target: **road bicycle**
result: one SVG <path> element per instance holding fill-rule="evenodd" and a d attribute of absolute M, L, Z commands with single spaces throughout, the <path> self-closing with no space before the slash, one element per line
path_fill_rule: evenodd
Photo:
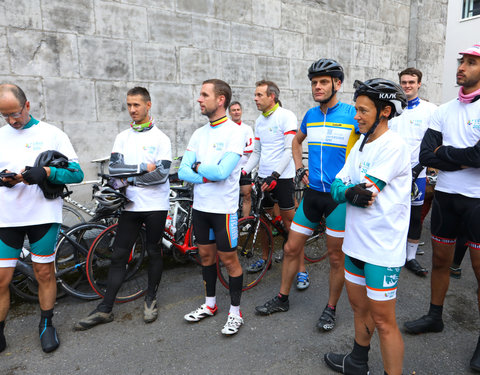
<path fill-rule="evenodd" d="M 198 248 L 195 243 L 192 224 L 192 216 L 193 190 L 192 186 L 171 186 L 170 201 L 170 208 L 162 242 L 164 255 L 169 253 L 179 262 L 190 260 L 200 264 L 200 259 L 198 255 Z M 113 246 L 118 224 L 114 224 L 103 230 L 93 242 L 89 250 L 86 261 L 87 278 L 91 288 L 98 297 L 104 297 L 106 290 L 109 270 L 113 253 Z M 145 246 L 145 230 L 142 226 L 136 242 L 132 249 L 127 265 L 127 274 L 116 296 L 116 303 L 128 302 L 144 295 L 147 289 L 147 257 Z"/>
<path fill-rule="evenodd" d="M 273 218 L 262 206 L 261 202 L 263 198 L 264 194 L 261 189 L 262 179 L 257 177 L 253 185 L 252 192 L 252 205 L 253 215 L 246 217 L 240 219 L 238 223 L 238 241 L 237 252 L 243 271 L 243 290 L 247 290 L 257 285 L 271 266 L 274 248 L 282 249 L 288 238 L 288 233 L 283 224 L 279 218 Z M 304 258 L 310 262 L 318 262 L 326 258 L 327 254 L 325 231 L 325 226 L 322 222 L 309 238 L 308 238 L 304 248 Z M 226 268 L 217 256 L 217 272 L 221 283 L 228 289 L 228 274 Z M 249 266 L 260 259 L 264 259 L 267 265 L 257 272 L 248 272 Z M 272 226 L 279 233 L 275 238 L 272 234 Z"/>

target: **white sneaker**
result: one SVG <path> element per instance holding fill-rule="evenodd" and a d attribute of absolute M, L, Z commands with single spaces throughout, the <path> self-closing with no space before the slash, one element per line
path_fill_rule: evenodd
<path fill-rule="evenodd" d="M 199 308 L 184 316 L 184 319 L 190 322 L 197 322 L 204 318 L 215 315 L 218 309 L 216 304 L 213 309 L 211 308 L 205 304 L 202 304 Z"/>
<path fill-rule="evenodd" d="M 240 327 L 244 322 L 243 318 L 233 313 L 229 313 L 227 321 L 222 330 L 222 334 L 227 335 L 232 335 L 237 333 Z"/>

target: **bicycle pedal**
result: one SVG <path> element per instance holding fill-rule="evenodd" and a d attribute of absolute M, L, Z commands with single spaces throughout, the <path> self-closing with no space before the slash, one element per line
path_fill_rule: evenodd
<path fill-rule="evenodd" d="M 187 250 L 185 253 L 186 255 L 191 256 L 195 256 L 199 254 L 198 248 L 197 250 Z"/>

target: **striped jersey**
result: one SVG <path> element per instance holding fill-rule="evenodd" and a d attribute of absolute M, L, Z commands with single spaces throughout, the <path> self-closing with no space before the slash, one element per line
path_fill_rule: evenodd
<path fill-rule="evenodd" d="M 326 115 L 322 112 L 319 105 L 310 109 L 304 116 L 300 129 L 307 136 L 308 150 L 309 187 L 315 190 L 323 192 L 330 192 L 330 187 L 337 174 L 342 168 L 351 149 L 359 137 L 357 120 L 353 120 L 357 110 L 351 105 L 339 102 L 334 107 L 328 108 Z"/>

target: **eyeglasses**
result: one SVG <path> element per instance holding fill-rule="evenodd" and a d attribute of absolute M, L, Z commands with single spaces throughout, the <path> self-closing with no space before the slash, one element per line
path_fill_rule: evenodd
<path fill-rule="evenodd" d="M 8 120 L 10 117 L 16 119 L 20 118 L 21 116 L 26 103 L 27 102 L 25 102 L 22 107 L 20 111 L 16 113 L 6 114 L 1 114 L 2 117 L 6 120 Z"/>

